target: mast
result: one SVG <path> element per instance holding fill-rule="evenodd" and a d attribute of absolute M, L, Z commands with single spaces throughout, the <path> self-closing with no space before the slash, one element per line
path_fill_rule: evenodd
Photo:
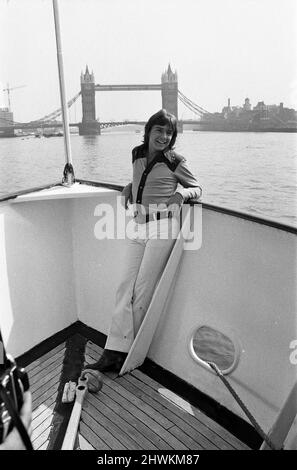
<path fill-rule="evenodd" d="M 68 112 L 66 96 L 64 72 L 62 51 L 60 29 L 60 24 L 58 6 L 58 0 L 53 0 L 53 6 L 55 26 L 56 45 L 57 51 L 57 55 L 59 78 L 61 104 L 63 125 L 64 135 L 64 143 L 65 155 L 66 163 L 64 169 L 62 183 L 66 186 L 70 186 L 75 183 L 74 171 L 72 163 L 72 158 L 70 140 L 70 134 Z"/>

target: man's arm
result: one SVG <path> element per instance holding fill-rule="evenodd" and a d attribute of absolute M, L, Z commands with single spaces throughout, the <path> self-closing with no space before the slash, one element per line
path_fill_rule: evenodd
<path fill-rule="evenodd" d="M 122 191 L 121 195 L 122 197 L 122 204 L 124 205 L 125 209 L 128 209 L 128 203 L 132 203 L 132 183 L 128 183 L 130 184 L 126 185 Z"/>
<path fill-rule="evenodd" d="M 182 187 L 178 187 L 175 193 L 179 193 L 182 197 L 184 201 L 191 199 L 199 199 L 202 194 L 202 189 L 198 183 L 196 178 L 191 171 L 185 159 L 183 159 L 178 165 L 175 171 L 176 176 L 178 181 Z"/>

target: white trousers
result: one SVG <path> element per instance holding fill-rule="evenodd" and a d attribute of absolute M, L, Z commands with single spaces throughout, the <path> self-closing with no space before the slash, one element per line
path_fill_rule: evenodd
<path fill-rule="evenodd" d="M 127 245 L 120 285 L 117 289 L 115 307 L 112 317 L 105 348 L 124 352 L 128 352 L 133 342 L 148 308 L 155 289 L 164 269 L 180 229 L 179 219 L 173 218 L 171 219 L 164 219 L 157 221 L 152 221 L 146 224 L 139 224 L 135 223 L 135 234 L 126 240 Z"/>

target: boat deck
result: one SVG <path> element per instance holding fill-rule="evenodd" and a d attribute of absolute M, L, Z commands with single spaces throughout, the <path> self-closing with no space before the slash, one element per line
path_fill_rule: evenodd
<path fill-rule="evenodd" d="M 104 374 L 104 387 L 96 394 L 88 393 L 85 397 L 75 449 L 80 450 L 153 450 L 228 450 L 249 449 L 249 447 L 190 403 L 139 370 L 134 371 L 121 377 Z M 73 404 L 61 404 L 61 397 L 65 382 L 73 378 L 65 376 L 65 358 L 67 354 L 67 344 L 64 342 L 26 367 L 29 374 L 33 401 L 32 440 L 34 449 L 42 450 L 60 448 L 55 435 L 65 431 Z M 102 348 L 90 341 L 86 340 L 82 360 L 85 364 L 97 361 L 102 353 Z"/>

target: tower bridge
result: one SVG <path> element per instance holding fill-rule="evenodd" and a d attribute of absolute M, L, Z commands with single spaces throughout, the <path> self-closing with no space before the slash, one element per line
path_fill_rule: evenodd
<path fill-rule="evenodd" d="M 161 91 L 162 101 L 162 108 L 173 114 L 178 118 L 178 84 L 177 73 L 172 71 L 169 63 L 167 71 L 162 74 L 160 84 L 145 84 L 105 85 L 95 84 L 94 74 L 89 72 L 88 66 L 86 66 L 86 72 L 81 74 L 82 117 L 82 121 L 79 127 L 79 131 L 80 135 L 85 135 L 100 134 L 100 124 L 96 119 L 96 112 L 95 95 L 96 91 L 143 91 L 152 90 Z"/>
<path fill-rule="evenodd" d="M 78 126 L 80 135 L 96 135 L 100 134 L 102 128 L 132 124 L 145 124 L 144 122 L 138 121 L 127 121 L 99 122 L 96 118 L 96 105 L 95 96 L 96 92 L 113 91 L 161 91 L 161 107 L 165 109 L 176 116 L 178 120 L 178 129 L 181 133 L 183 123 L 203 124 L 201 117 L 211 114 L 182 94 L 178 88 L 178 80 L 177 73 L 172 71 L 170 64 L 167 69 L 161 76 L 161 83 L 157 84 L 95 84 L 94 74 L 90 72 L 87 65 L 85 72 L 82 72 L 80 79 L 81 89 L 67 104 L 69 109 L 81 95 L 82 109 L 82 121 L 70 124 L 71 127 Z M 55 121 L 62 113 L 60 108 L 39 119 L 25 123 L 16 122 L 11 120 L 4 119 L 0 117 L 0 135 L 14 136 L 14 129 L 33 129 L 55 127 L 62 127 L 62 122 Z M 196 114 L 199 119 L 193 120 L 182 121 L 178 119 L 178 101 L 180 101 L 190 110 Z"/>

